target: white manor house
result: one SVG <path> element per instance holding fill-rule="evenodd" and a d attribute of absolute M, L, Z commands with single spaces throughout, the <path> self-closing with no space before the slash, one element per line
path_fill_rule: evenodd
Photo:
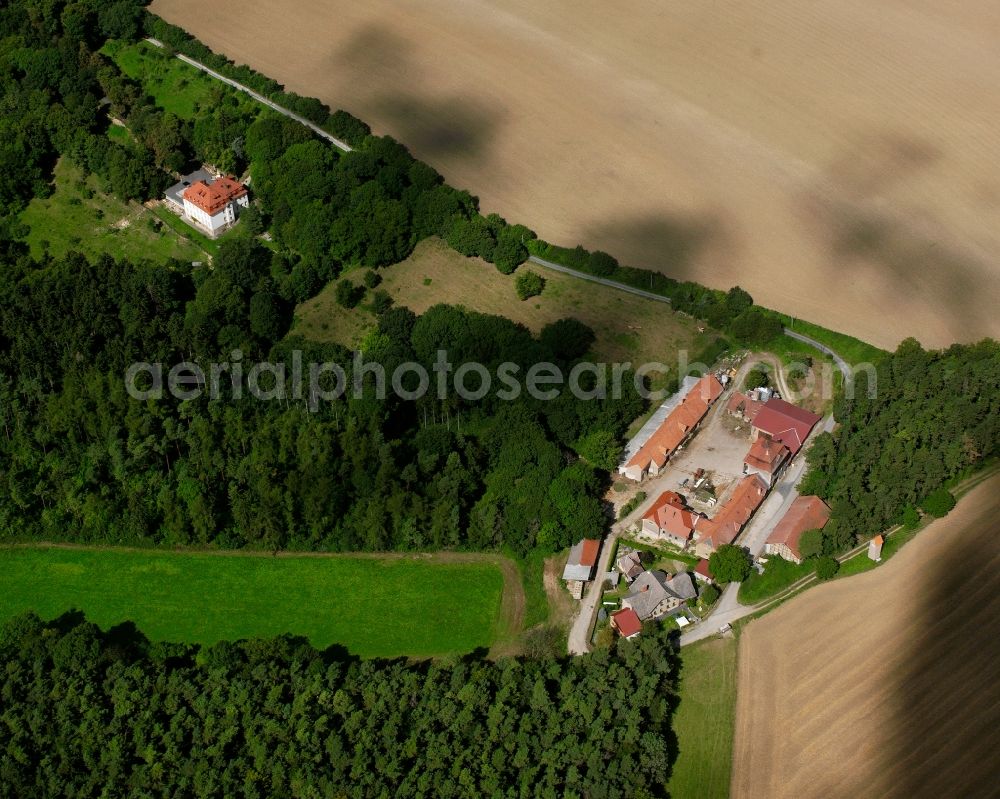
<path fill-rule="evenodd" d="M 235 224 L 242 209 L 249 206 L 249 193 L 247 187 L 234 178 L 226 176 L 214 176 L 204 168 L 185 176 L 165 192 L 165 201 L 187 222 L 211 237 L 215 237 Z"/>

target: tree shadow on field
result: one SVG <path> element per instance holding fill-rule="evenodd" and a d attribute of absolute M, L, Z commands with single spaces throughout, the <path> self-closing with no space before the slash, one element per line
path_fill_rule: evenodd
<path fill-rule="evenodd" d="M 623 265 L 655 270 L 679 281 L 704 279 L 704 270 L 697 267 L 702 260 L 720 257 L 730 250 L 728 236 L 720 220 L 710 215 L 698 217 L 691 215 L 661 215 L 651 214 L 614 221 L 597 220 L 588 229 L 591 248 L 605 250 L 619 258 Z M 632 258 L 626 257 L 626 253 L 637 253 Z"/>
<path fill-rule="evenodd" d="M 906 184 L 937 164 L 946 155 L 932 144 L 911 135 L 880 133 L 854 142 L 826 167 L 823 182 L 804 190 L 800 205 L 803 223 L 814 227 L 828 249 L 831 275 L 837 280 L 851 281 L 853 273 L 876 269 L 891 288 L 893 298 L 917 297 L 928 307 L 933 305 L 954 337 L 968 340 L 976 338 L 984 331 L 996 330 L 996 303 L 1000 297 L 1000 274 L 983 260 L 984 256 L 965 249 L 961 240 L 946 240 L 948 232 L 943 224 L 935 222 L 928 209 L 913 210 L 902 205 L 907 199 Z M 924 319 L 912 319 L 911 333 L 919 338 Z M 824 183 L 832 184 L 835 192 L 824 191 Z"/>
<path fill-rule="evenodd" d="M 383 26 L 370 23 L 333 52 L 330 58 L 330 67 L 361 87 L 361 115 L 364 119 L 369 112 L 383 122 L 391 134 L 421 158 L 432 162 L 439 157 L 460 158 L 471 161 L 488 157 L 491 143 L 498 134 L 506 112 L 473 94 L 439 91 L 430 86 L 428 72 L 423 66 L 412 42 Z"/>
<path fill-rule="evenodd" d="M 885 730 L 884 742 L 876 742 L 883 750 L 884 764 L 894 796 L 910 798 L 951 796 L 964 798 L 1000 796 L 1000 629 L 1000 549 L 996 538 L 1000 499 L 996 491 L 1000 483 L 992 478 L 993 495 L 976 493 L 980 507 L 970 514 L 955 545 L 942 560 L 918 577 L 919 592 L 912 597 L 921 632 L 910 644 L 901 671 L 882 675 L 891 688 L 889 701 L 893 703 L 894 729 Z"/>
<path fill-rule="evenodd" d="M 851 209 L 842 209 L 830 218 L 831 272 L 849 277 L 852 271 L 868 268 L 873 264 L 889 278 L 897 295 L 903 297 L 917 295 L 934 304 L 950 331 L 963 340 L 978 338 L 977 334 L 969 335 L 969 331 L 985 331 L 995 327 L 996 309 L 990 300 L 991 288 L 983 284 L 984 272 L 972 259 L 953 250 L 943 243 L 920 235 L 898 223 L 876 215 Z M 922 319 L 913 319 L 911 332 L 919 339 Z M 934 278 L 933 287 L 926 286 L 928 277 Z M 998 286 L 992 289 L 994 296 L 1000 296 Z"/>

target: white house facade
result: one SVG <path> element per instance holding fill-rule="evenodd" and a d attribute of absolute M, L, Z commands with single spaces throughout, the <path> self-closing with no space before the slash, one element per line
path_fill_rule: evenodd
<path fill-rule="evenodd" d="M 224 176 L 214 178 L 207 172 L 201 170 L 193 173 L 166 192 L 166 199 L 186 220 L 213 237 L 235 224 L 242 209 L 249 206 L 249 193 L 246 186 L 232 178 Z"/>

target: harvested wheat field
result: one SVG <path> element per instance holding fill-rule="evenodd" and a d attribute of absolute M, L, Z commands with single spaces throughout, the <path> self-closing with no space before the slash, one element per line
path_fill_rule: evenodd
<path fill-rule="evenodd" d="M 996 796 L 1000 721 L 1000 550 L 997 519 L 1000 515 L 1000 477 L 994 477 L 972 490 L 949 516 L 932 524 L 883 566 L 867 573 L 813 589 L 747 627 L 740 641 L 739 683 L 732 793 L 734 797 L 977 797 Z"/>
<path fill-rule="evenodd" d="M 764 304 L 890 348 L 908 334 L 934 346 L 1000 333 L 1000 158 L 1000 11 L 992 0 L 944 4 L 923 0 L 716 0 L 624 0 L 615 3 L 515 0 L 286 0 L 250 4 L 236 0 L 154 0 L 152 10 L 195 34 L 210 46 L 285 83 L 291 89 L 349 110 L 407 145 L 454 183 L 480 196 L 483 209 L 528 224 L 553 243 L 604 248 L 626 261 L 723 288 L 739 282 Z"/>

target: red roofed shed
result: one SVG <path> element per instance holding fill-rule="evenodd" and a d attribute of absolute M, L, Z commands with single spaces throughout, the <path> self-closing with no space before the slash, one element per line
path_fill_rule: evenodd
<path fill-rule="evenodd" d="M 611 614 L 611 623 L 614 628 L 617 629 L 621 636 L 627 639 L 634 637 L 640 634 L 642 627 L 640 619 L 634 610 L 630 608 L 624 608 Z"/>

